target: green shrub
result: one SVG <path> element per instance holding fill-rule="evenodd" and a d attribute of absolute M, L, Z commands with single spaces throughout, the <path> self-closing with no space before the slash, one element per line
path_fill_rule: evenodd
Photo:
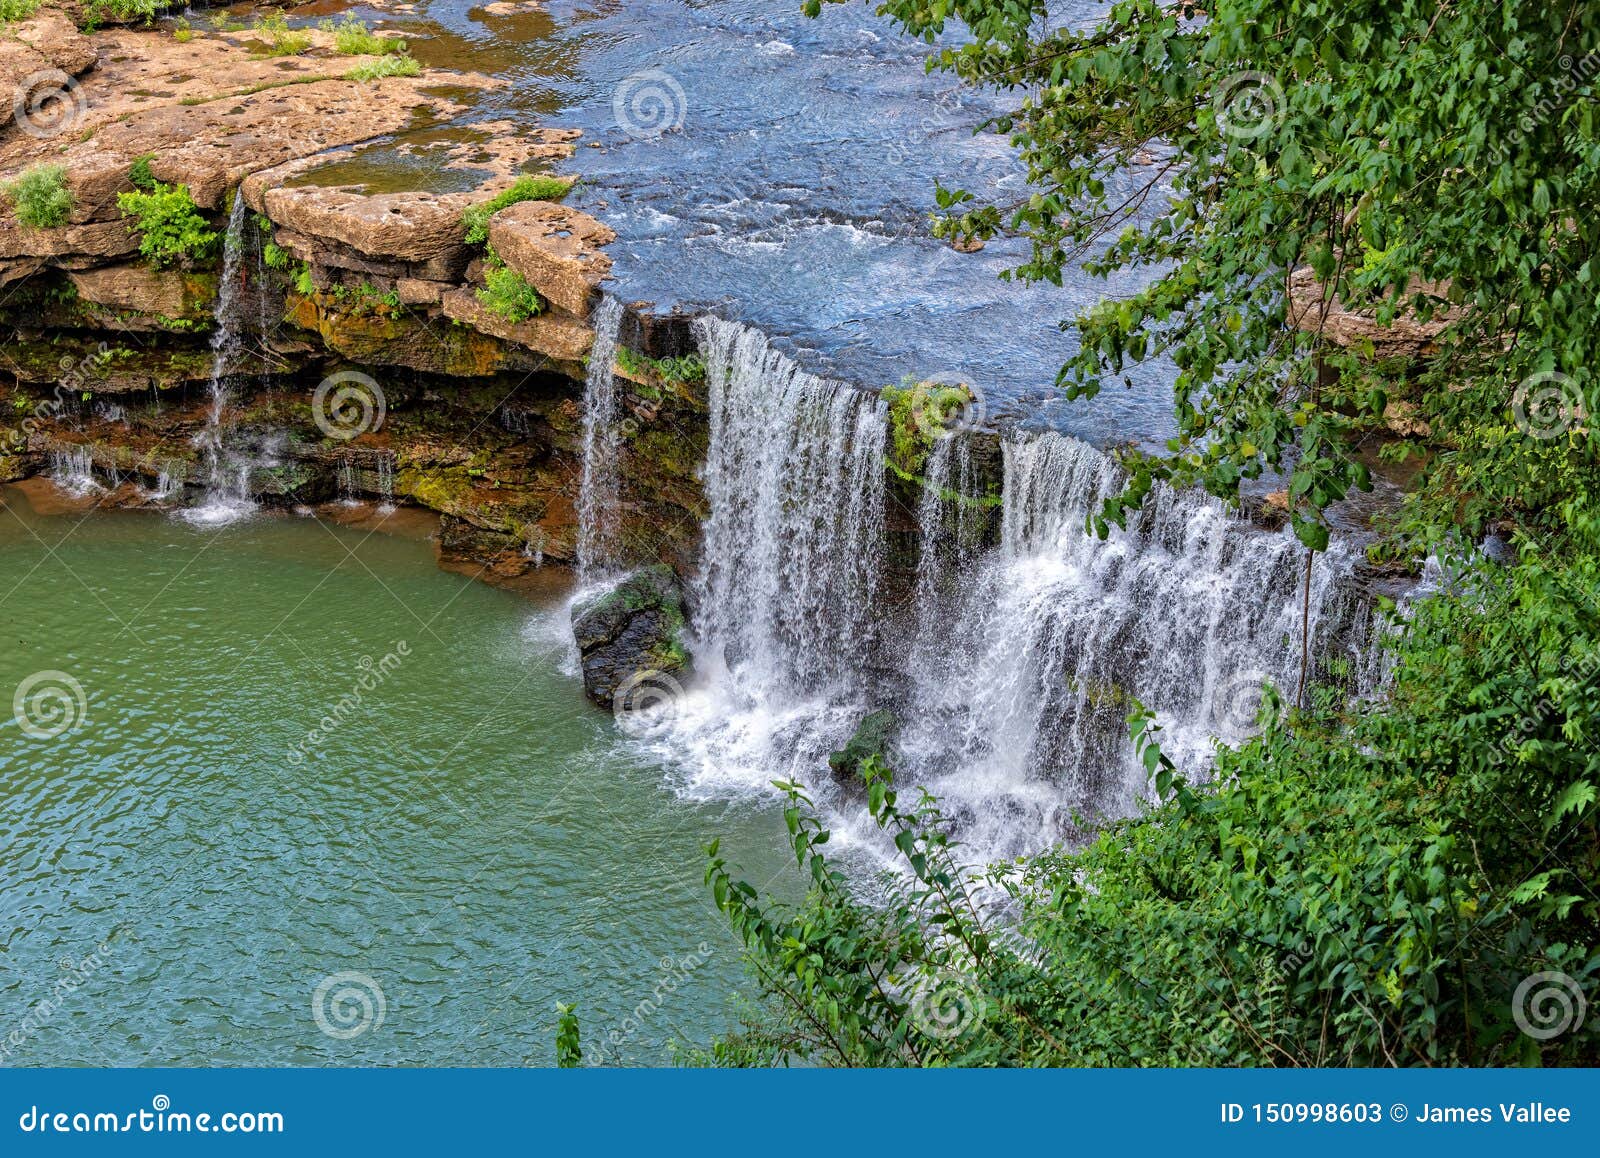
<path fill-rule="evenodd" d="M 290 263 L 290 255 L 288 251 L 272 242 L 268 242 L 264 245 L 262 253 L 263 261 L 268 268 L 279 271 L 287 269 Z"/>
<path fill-rule="evenodd" d="M 265 48 L 253 54 L 259 56 L 287 56 L 298 55 L 311 47 L 314 39 L 309 33 L 290 29 L 285 15 L 280 11 L 258 17 L 252 31 L 265 39 Z"/>
<path fill-rule="evenodd" d="M 477 297 L 485 306 L 513 323 L 519 323 L 544 312 L 545 303 L 521 275 L 506 266 L 492 255 L 485 269 L 485 287 L 477 290 Z"/>
<path fill-rule="evenodd" d="M 225 10 L 221 10 L 212 15 L 210 22 L 214 30 L 221 33 L 234 33 L 244 31 L 247 26 L 245 22 Z"/>
<path fill-rule="evenodd" d="M 364 82 L 393 77 L 413 77 L 421 74 L 422 68 L 419 62 L 413 57 L 403 54 L 391 54 L 351 69 L 345 74 L 345 78 L 353 81 Z"/>
<path fill-rule="evenodd" d="M 50 164 L 32 167 L 2 189 L 5 199 L 11 203 L 19 223 L 29 228 L 56 228 L 66 224 L 73 209 L 73 198 L 67 183 L 67 169 L 63 164 Z"/>
<path fill-rule="evenodd" d="M 163 0 L 89 0 L 86 9 L 86 24 L 91 28 L 102 23 L 150 23 L 158 14 L 166 9 L 167 5 Z"/>
<path fill-rule="evenodd" d="M 150 153 L 138 157 L 131 165 L 128 174 L 129 179 L 136 189 L 146 192 L 152 192 L 156 187 L 158 183 L 151 172 L 150 163 L 156 154 Z"/>
<path fill-rule="evenodd" d="M 134 219 L 131 228 L 141 235 L 140 252 L 154 268 L 163 268 L 179 263 L 200 264 L 215 256 L 221 235 L 208 227 L 184 184 L 172 186 L 156 183 L 151 190 L 119 194 L 118 206 L 123 215 Z"/>
<path fill-rule="evenodd" d="M 334 36 L 336 52 L 353 56 L 395 54 L 403 54 L 409 52 L 409 45 L 403 38 L 381 36 L 370 31 L 367 24 L 349 15 L 343 21 L 325 20 L 318 27 Z"/>
<path fill-rule="evenodd" d="M 487 241 L 488 220 L 497 212 L 509 206 L 523 201 L 538 200 L 552 201 L 562 199 L 574 183 L 564 178 L 546 176 L 522 176 L 509 187 L 485 203 L 468 207 L 463 213 L 462 220 L 466 230 L 465 241 L 473 246 Z"/>
<path fill-rule="evenodd" d="M 0 24 L 23 20 L 31 18 L 42 4 L 42 0 L 0 0 Z"/>

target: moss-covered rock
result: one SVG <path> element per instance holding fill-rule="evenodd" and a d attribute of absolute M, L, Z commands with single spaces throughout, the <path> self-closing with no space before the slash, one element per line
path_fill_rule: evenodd
<path fill-rule="evenodd" d="M 573 609 L 573 633 L 580 651 L 585 692 L 594 702 L 612 708 L 620 691 L 644 678 L 681 678 L 690 671 L 691 660 L 681 637 L 685 624 L 683 592 L 673 571 L 662 564 L 636 570 L 604 596 Z"/>

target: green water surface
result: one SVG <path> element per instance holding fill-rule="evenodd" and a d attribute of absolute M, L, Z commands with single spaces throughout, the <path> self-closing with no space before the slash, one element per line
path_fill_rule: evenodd
<path fill-rule="evenodd" d="M 350 1064 L 511 1065 L 552 1063 L 556 1001 L 579 1001 L 585 1046 L 609 1062 L 664 1063 L 672 1041 L 700 1042 L 734 1022 L 730 997 L 746 988 L 733 942 L 702 885 L 702 842 L 718 834 L 758 885 L 781 872 L 781 825 L 773 813 L 677 799 L 656 767 L 621 743 L 610 716 L 587 704 L 570 669 L 564 606 L 554 595 L 542 605 L 437 569 L 428 543 L 282 515 L 201 531 L 154 512 L 40 516 L 13 487 L 0 493 L 0 837 L 0 1064 Z"/>

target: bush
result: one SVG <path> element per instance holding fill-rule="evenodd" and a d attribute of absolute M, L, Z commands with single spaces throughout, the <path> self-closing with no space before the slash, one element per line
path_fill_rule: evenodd
<path fill-rule="evenodd" d="M 560 200 L 571 188 L 572 182 L 563 178 L 547 176 L 524 176 L 518 178 L 512 185 L 487 202 L 469 207 L 463 212 L 462 221 L 466 229 L 465 240 L 470 246 L 487 242 L 488 221 L 497 212 L 516 203 L 532 200 Z"/>
<path fill-rule="evenodd" d="M 318 27 L 334 36 L 336 52 L 344 55 L 359 56 L 366 55 L 403 54 L 409 52 L 409 46 L 405 39 L 398 37 L 385 37 L 373 33 L 364 22 L 350 16 L 341 21 L 325 20 Z"/>
<path fill-rule="evenodd" d="M 149 23 L 168 6 L 165 0 L 89 0 L 86 10 L 86 24 L 91 28 L 101 23 Z"/>
<path fill-rule="evenodd" d="M 137 189 L 148 193 L 153 191 L 158 183 L 151 172 L 150 163 L 156 154 L 151 153 L 142 155 L 134 161 L 130 167 L 128 175 L 130 181 Z"/>
<path fill-rule="evenodd" d="M 275 12 L 258 17 L 252 32 L 265 37 L 265 50 L 258 50 L 254 55 L 263 56 L 287 56 L 298 55 L 311 47 L 314 39 L 309 33 L 290 29 L 285 15 L 281 12 Z"/>
<path fill-rule="evenodd" d="M 544 312 L 545 304 L 534 289 L 520 274 L 506 266 L 492 255 L 485 269 L 485 287 L 477 291 L 477 297 L 485 306 L 513 323 L 519 323 Z"/>
<path fill-rule="evenodd" d="M 18 223 L 31 228 L 56 228 L 66 224 L 73 209 L 73 198 L 67 183 L 67 168 L 59 164 L 34 166 L 3 188 L 4 198 L 11 203 Z"/>
<path fill-rule="evenodd" d="M 391 54 L 351 69 L 345 75 L 346 79 L 359 82 L 365 82 L 392 77 L 413 77 L 421 74 L 422 68 L 417 59 L 405 54 Z"/>
<path fill-rule="evenodd" d="M 208 227 L 185 185 L 172 186 L 156 183 L 150 190 L 119 194 L 118 207 L 124 215 L 135 219 L 131 228 L 141 234 L 140 253 L 156 268 L 164 268 L 178 263 L 199 264 L 215 257 L 221 235 Z"/>
<path fill-rule="evenodd" d="M 0 24 L 23 20 L 31 18 L 42 4 L 42 0 L 0 0 Z"/>

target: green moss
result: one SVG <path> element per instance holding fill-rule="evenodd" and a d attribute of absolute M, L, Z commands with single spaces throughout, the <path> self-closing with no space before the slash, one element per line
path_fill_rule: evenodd
<path fill-rule="evenodd" d="M 703 360 L 695 355 L 673 358 L 654 359 L 619 345 L 616 352 L 617 363 L 630 378 L 646 383 L 657 380 L 673 386 L 681 387 L 705 381 L 706 368 Z"/>
<path fill-rule="evenodd" d="M 0 189 L 0 193 L 11 205 L 19 223 L 28 228 L 58 228 L 68 223 L 74 204 L 72 195 L 67 183 L 67 168 L 59 163 L 34 166 Z"/>
<path fill-rule="evenodd" d="M 487 240 L 488 221 L 495 213 L 516 203 L 533 200 L 552 201 L 562 199 L 575 182 L 564 178 L 545 176 L 524 176 L 518 178 L 510 187 L 484 203 L 468 207 L 462 214 L 466 243 L 470 245 L 484 244 Z"/>

